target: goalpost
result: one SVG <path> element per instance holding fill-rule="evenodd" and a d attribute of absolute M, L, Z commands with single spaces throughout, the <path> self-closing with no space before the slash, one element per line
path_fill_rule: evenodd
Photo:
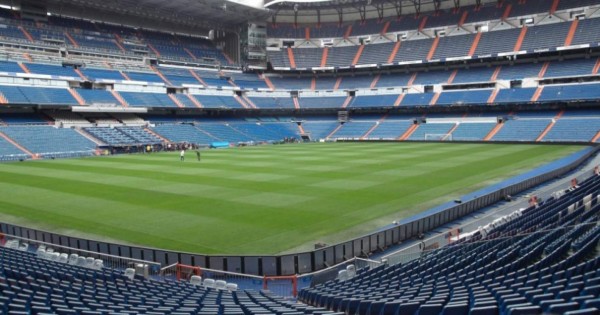
<path fill-rule="evenodd" d="M 453 141 L 453 138 L 451 133 L 437 134 L 431 133 L 429 133 L 424 135 L 424 140 L 429 141 Z"/>

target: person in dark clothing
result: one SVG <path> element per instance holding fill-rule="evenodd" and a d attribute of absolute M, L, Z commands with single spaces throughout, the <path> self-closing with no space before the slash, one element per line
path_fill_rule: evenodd
<path fill-rule="evenodd" d="M 197 160 L 200 161 L 201 159 L 201 154 L 199 150 L 196 150 Z"/>

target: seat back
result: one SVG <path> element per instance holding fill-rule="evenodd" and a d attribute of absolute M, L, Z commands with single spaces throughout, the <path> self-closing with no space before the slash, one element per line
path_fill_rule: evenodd
<path fill-rule="evenodd" d="M 202 284 L 202 278 L 201 276 L 193 275 L 190 279 L 190 284 L 196 286 L 201 286 Z"/>

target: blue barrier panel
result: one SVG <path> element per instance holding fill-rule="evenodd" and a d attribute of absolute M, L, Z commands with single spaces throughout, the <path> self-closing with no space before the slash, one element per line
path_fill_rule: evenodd
<path fill-rule="evenodd" d="M 230 144 L 228 143 L 230 142 L 212 142 L 210 145 L 211 148 L 228 148 Z"/>

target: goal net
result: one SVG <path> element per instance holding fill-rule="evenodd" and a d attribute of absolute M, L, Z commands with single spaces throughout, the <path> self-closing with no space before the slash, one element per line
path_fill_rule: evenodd
<path fill-rule="evenodd" d="M 429 133 L 424 135 L 424 140 L 429 141 L 453 141 L 452 134 L 448 133 L 442 134 L 437 134 Z"/>

